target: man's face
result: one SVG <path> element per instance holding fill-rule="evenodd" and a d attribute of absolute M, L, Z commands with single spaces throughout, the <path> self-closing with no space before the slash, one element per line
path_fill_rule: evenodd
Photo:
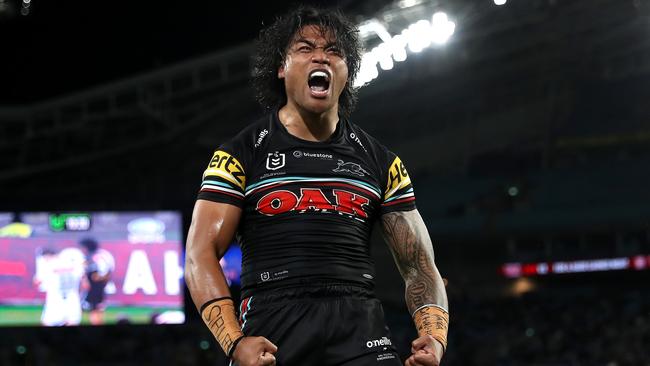
<path fill-rule="evenodd" d="M 348 68 L 341 50 L 337 47 L 335 38 L 328 32 L 324 32 L 318 26 L 306 25 L 297 32 L 287 49 L 285 61 L 278 71 L 278 77 L 284 81 L 288 104 L 293 104 L 298 108 L 314 113 L 323 113 L 334 108 L 338 108 L 338 99 L 346 84 L 348 76 Z"/>

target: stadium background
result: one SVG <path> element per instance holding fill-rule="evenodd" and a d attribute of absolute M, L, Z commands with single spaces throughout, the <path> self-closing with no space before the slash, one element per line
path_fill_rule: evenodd
<path fill-rule="evenodd" d="M 360 22 L 373 18 L 381 20 L 393 35 L 418 19 L 429 19 L 435 11 L 445 11 L 457 26 L 449 42 L 414 53 L 362 89 L 354 121 L 398 153 L 413 177 L 419 207 L 433 238 L 438 266 L 448 282 L 451 317 L 450 345 L 444 365 L 650 365 L 650 299 L 648 265 L 631 270 L 505 278 L 498 272 L 502 264 L 640 257 L 650 263 L 650 173 L 650 108 L 650 4 L 641 0 L 510 0 L 498 7 L 492 0 L 368 1 L 339 0 L 307 3 L 336 4 Z M 0 211 L 75 210 L 180 210 L 186 229 L 202 171 L 213 149 L 260 113 L 247 83 L 251 43 L 260 27 L 288 8 L 289 2 L 134 2 L 28 1 L 0 0 Z M 56 329 L 0 328 L 0 365 L 189 365 L 218 363 L 224 359 L 186 299 L 188 324 L 180 326 L 117 326 Z M 403 286 L 385 246 L 377 235 L 372 246 L 379 269 L 378 294 L 383 300 L 395 342 L 405 355 L 414 332 L 402 300 Z M 369 36 L 365 45 L 371 49 L 379 40 Z"/>

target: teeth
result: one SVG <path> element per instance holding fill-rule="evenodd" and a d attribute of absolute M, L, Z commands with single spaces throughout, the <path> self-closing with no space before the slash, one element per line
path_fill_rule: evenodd
<path fill-rule="evenodd" d="M 329 81 L 329 76 L 326 72 L 320 71 L 316 71 L 312 73 L 311 73 L 309 77 L 311 79 L 315 77 L 322 77 Z"/>

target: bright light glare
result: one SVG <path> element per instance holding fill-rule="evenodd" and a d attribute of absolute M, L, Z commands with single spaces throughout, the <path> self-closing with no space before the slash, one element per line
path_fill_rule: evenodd
<path fill-rule="evenodd" d="M 432 17 L 432 23 L 435 24 L 443 24 L 447 22 L 448 20 L 447 14 L 443 12 L 436 12 Z"/>
<path fill-rule="evenodd" d="M 431 29 L 430 23 L 426 20 L 422 20 L 410 25 L 403 34 L 407 37 L 409 50 L 415 53 L 421 52 L 425 48 L 429 46 L 431 42 L 431 37 L 429 36 Z"/>
<path fill-rule="evenodd" d="M 398 5 L 401 9 L 402 7 L 402 9 L 411 7 L 416 5 L 420 2 L 416 0 L 403 0 L 398 3 Z"/>
<path fill-rule="evenodd" d="M 453 21 L 449 21 L 447 15 L 443 12 L 438 12 L 433 15 L 432 19 L 431 28 L 431 42 L 435 43 L 440 45 L 446 43 L 453 34 L 455 30 L 455 24 Z"/>
<path fill-rule="evenodd" d="M 359 26 L 359 30 L 361 34 L 365 34 L 374 33 L 384 42 L 389 42 L 391 38 L 390 34 L 387 30 L 384 25 L 375 20 L 371 20 Z"/>
<path fill-rule="evenodd" d="M 494 0 L 495 5 L 496 5 L 500 6 L 505 4 L 508 1 L 506 0 Z"/>
<path fill-rule="evenodd" d="M 387 43 L 383 43 L 378 46 L 372 50 L 379 62 L 380 66 L 383 70 L 389 70 L 393 68 L 393 61 L 391 52 L 390 47 Z"/>
<path fill-rule="evenodd" d="M 376 66 L 378 61 L 374 53 L 375 52 L 367 52 L 362 57 L 359 71 L 354 82 L 354 87 L 359 87 L 370 81 L 374 80 L 378 75 L 378 71 Z"/>
<path fill-rule="evenodd" d="M 375 33 L 383 42 L 369 52 L 365 53 L 362 57 L 359 71 L 354 82 L 354 87 L 360 87 L 378 77 L 379 72 L 377 66 L 384 70 L 391 70 L 394 66 L 394 62 L 401 62 L 406 60 L 407 56 L 406 47 L 410 52 L 417 53 L 434 44 L 441 45 L 447 42 L 454 33 L 455 29 L 455 23 L 449 20 L 447 14 L 443 12 L 437 12 L 432 16 L 431 21 L 421 20 L 410 25 L 399 34 L 391 37 L 385 26 L 375 20 L 368 21 L 359 26 L 360 33 L 370 34 Z"/>

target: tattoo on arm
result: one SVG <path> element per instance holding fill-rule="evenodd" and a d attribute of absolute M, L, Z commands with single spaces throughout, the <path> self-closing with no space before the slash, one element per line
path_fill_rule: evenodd
<path fill-rule="evenodd" d="M 384 237 L 392 253 L 398 268 L 405 282 L 406 288 L 406 303 L 410 312 L 425 304 L 438 304 L 447 307 L 447 300 L 443 282 L 434 262 L 434 256 L 432 244 L 425 225 L 417 210 L 389 213 L 382 216 L 382 226 Z"/>

